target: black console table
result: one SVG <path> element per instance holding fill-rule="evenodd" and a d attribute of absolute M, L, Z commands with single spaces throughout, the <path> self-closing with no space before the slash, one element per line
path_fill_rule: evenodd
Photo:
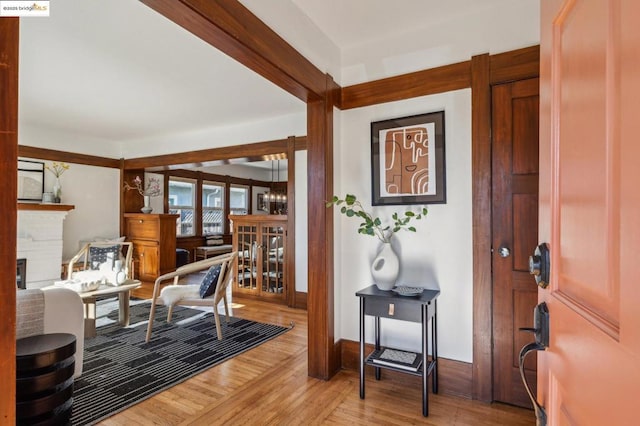
<path fill-rule="evenodd" d="M 57 333 L 32 336 L 16 340 L 16 425 L 59 425 L 68 423 L 72 413 L 73 393 L 73 377 L 75 369 L 75 362 L 76 340 L 74 334 Z"/>
<path fill-rule="evenodd" d="M 440 292 L 436 290 L 425 289 L 421 294 L 414 296 L 403 296 L 391 291 L 382 291 L 373 285 L 357 292 L 356 296 L 360 297 L 360 398 L 365 399 L 365 365 L 374 366 L 376 379 L 380 380 L 380 369 L 384 368 L 422 377 L 422 390 L 423 416 L 428 416 L 428 376 L 432 374 L 432 393 L 438 393 L 437 363 L 437 298 Z M 401 365 L 396 365 L 392 362 L 380 363 L 384 350 L 394 348 L 381 348 L 380 343 L 380 317 L 422 323 L 422 340 L 421 353 L 415 354 L 422 358 L 419 368 L 414 371 L 411 367 L 407 368 Z M 374 316 L 375 344 L 375 350 L 365 358 L 365 315 Z M 429 361 L 428 355 L 429 321 L 431 321 L 431 334 L 432 356 Z"/>

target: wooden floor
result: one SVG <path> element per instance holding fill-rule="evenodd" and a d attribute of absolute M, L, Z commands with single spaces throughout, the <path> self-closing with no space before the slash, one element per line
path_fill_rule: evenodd
<path fill-rule="evenodd" d="M 307 377 L 307 322 L 306 311 L 293 309 L 271 303 L 234 298 L 233 316 L 282 325 L 296 324 L 292 330 L 252 350 L 231 359 L 103 421 L 100 425 L 301 425 L 405 425 L 412 424 L 435 425 L 534 425 L 535 419 L 532 411 L 499 404 L 487 404 L 455 397 L 430 394 L 430 417 L 424 418 L 421 414 L 421 390 L 414 386 L 405 386 L 402 379 L 406 375 L 384 372 L 381 381 L 367 379 L 366 400 L 359 400 L 359 380 L 357 372 L 343 370 L 328 382 Z M 150 293 L 143 289 L 138 296 Z"/>

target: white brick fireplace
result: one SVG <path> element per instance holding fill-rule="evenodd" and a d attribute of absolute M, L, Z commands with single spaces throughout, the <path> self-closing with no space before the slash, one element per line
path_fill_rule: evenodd
<path fill-rule="evenodd" d="M 39 288 L 53 284 L 53 281 L 60 279 L 63 244 L 63 223 L 68 211 L 73 209 L 73 206 L 57 204 L 38 204 L 18 203 L 17 236 L 17 259 L 27 258 L 26 284 L 27 288 Z"/>

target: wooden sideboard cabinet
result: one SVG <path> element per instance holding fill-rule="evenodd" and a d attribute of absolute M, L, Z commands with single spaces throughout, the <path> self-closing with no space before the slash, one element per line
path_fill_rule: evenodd
<path fill-rule="evenodd" d="M 286 246 L 287 224 L 287 215 L 230 215 L 230 219 L 233 223 L 233 250 L 238 252 L 236 275 L 234 276 L 233 289 L 234 294 L 241 294 L 245 296 L 253 296 L 267 300 L 286 304 L 288 299 L 288 292 L 292 291 L 287 274 L 288 255 Z"/>
<path fill-rule="evenodd" d="M 180 215 L 174 214 L 158 214 L 124 213 L 126 239 L 133 243 L 133 257 L 135 278 L 144 281 L 154 281 L 158 276 L 175 270 L 176 264 L 176 221 Z"/>

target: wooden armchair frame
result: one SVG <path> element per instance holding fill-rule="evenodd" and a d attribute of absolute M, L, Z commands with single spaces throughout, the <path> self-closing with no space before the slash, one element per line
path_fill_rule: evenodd
<path fill-rule="evenodd" d="M 134 274 L 133 269 L 132 257 L 133 253 L 133 244 L 130 242 L 121 242 L 93 242 L 85 244 L 79 252 L 69 261 L 67 269 L 67 275 L 66 279 L 71 280 L 75 268 L 75 264 L 81 261 L 83 264 L 83 270 L 90 269 L 89 259 L 90 251 L 90 247 L 108 248 L 106 247 L 120 246 L 119 250 L 124 257 L 123 264 L 123 268 L 128 279 L 133 279 Z M 126 247 L 126 253 L 123 253 L 123 248 Z"/>
<path fill-rule="evenodd" d="M 179 282 L 180 278 L 193 273 L 208 269 L 212 266 L 220 264 L 221 268 L 215 288 L 214 292 L 211 296 L 204 298 L 186 297 L 176 301 L 168 306 L 167 323 L 171 320 L 173 309 L 175 305 L 191 306 L 212 306 L 213 310 L 218 340 L 223 338 L 220 325 L 219 313 L 217 307 L 220 301 L 224 300 L 225 313 L 226 320 L 228 323 L 229 312 L 226 292 L 229 284 L 233 278 L 232 272 L 235 268 L 235 261 L 238 255 L 237 251 L 226 254 L 191 263 L 181 267 L 172 272 L 160 276 L 155 280 L 146 337 L 146 342 L 150 341 L 155 313 L 156 304 L 164 302 L 159 299 L 162 283 L 173 278 L 173 285 L 184 285 Z"/>

